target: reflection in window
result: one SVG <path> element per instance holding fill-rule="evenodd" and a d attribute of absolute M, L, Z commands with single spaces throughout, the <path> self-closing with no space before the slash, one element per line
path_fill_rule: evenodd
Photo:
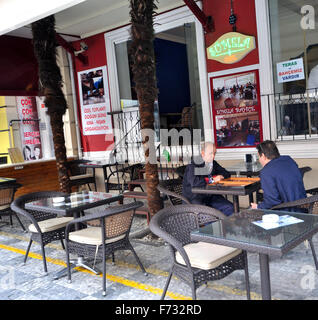
<path fill-rule="evenodd" d="M 315 29 L 303 29 L 301 23 L 303 16 L 301 12 L 303 6 L 311 6 L 314 12 L 318 13 L 318 5 L 316 0 L 300 0 L 296 1 L 292 0 L 269 0 L 270 23 L 271 33 L 274 83 L 277 130 L 277 137 L 303 135 L 306 139 L 308 134 L 313 135 L 317 134 L 318 121 L 318 36 L 317 38 L 318 20 L 316 16 Z M 300 66 L 303 63 L 303 71 Z"/>

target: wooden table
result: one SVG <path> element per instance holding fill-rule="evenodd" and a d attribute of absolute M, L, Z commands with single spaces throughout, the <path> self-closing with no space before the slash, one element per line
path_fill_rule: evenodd
<path fill-rule="evenodd" d="M 254 194 L 252 192 L 257 192 L 261 187 L 260 178 L 231 177 L 231 178 L 221 180 L 212 184 L 208 184 L 205 188 L 192 188 L 192 193 L 205 194 L 213 194 L 228 195 L 232 195 L 233 197 L 234 212 L 236 213 L 239 212 L 239 196 L 248 195 Z"/>

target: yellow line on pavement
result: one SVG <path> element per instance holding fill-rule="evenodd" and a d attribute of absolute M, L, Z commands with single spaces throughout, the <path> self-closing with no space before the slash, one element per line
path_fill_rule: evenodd
<path fill-rule="evenodd" d="M 146 285 L 140 284 L 136 282 L 119 277 L 106 274 L 106 278 L 112 281 L 116 282 L 143 290 L 149 291 L 155 294 L 161 294 L 163 289 L 159 289 Z M 228 294 L 239 296 L 246 296 L 246 291 L 244 290 L 234 289 L 226 286 L 220 285 L 213 283 L 208 283 L 207 287 L 217 291 L 221 291 Z M 120 267 L 140 270 L 140 267 L 137 265 L 128 263 L 124 261 L 116 260 L 116 266 Z M 169 273 L 168 272 L 153 268 L 147 268 L 147 273 L 150 274 L 159 276 L 168 277 Z M 16 239 L 24 241 L 29 241 L 29 238 L 19 235 L 0 231 L 0 236 L 5 236 Z M 25 250 L 20 249 L 0 244 L 0 248 L 25 255 Z M 167 296 L 179 300 L 187 300 L 192 298 L 167 291 Z M 66 264 L 63 260 L 46 257 L 47 262 L 66 267 Z M 42 260 L 42 255 L 31 252 L 29 252 L 29 257 L 37 259 Z M 256 300 L 261 300 L 261 295 L 251 291 L 251 299 Z M 51 243 L 46 246 L 59 250 L 63 250 L 61 246 L 56 244 Z M 75 269 L 81 272 L 91 273 L 89 274 L 95 275 L 95 274 L 83 268 L 79 267 Z M 111 261 L 111 259 L 107 259 L 107 263 Z M 176 279 L 175 277 L 172 278 Z"/>
<path fill-rule="evenodd" d="M 141 290 L 150 292 L 154 294 L 162 294 L 163 290 L 152 286 L 123 278 L 124 277 L 115 276 L 110 274 L 106 274 L 106 278 L 111 281 L 119 283 L 131 287 Z M 25 255 L 26 251 L 25 250 L 2 244 L 0 244 L 0 249 L 2 249 L 21 254 Z M 173 299 L 178 300 L 191 300 L 191 298 L 183 295 L 167 291 L 166 295 Z M 54 264 L 59 265 L 66 267 L 66 263 L 59 259 L 54 259 L 46 256 L 46 261 Z M 36 259 L 42 260 L 42 255 L 31 252 L 30 251 L 28 257 Z M 76 270 L 94 275 L 95 274 L 83 268 L 75 268 Z M 99 275 L 100 277 L 103 275 Z"/>

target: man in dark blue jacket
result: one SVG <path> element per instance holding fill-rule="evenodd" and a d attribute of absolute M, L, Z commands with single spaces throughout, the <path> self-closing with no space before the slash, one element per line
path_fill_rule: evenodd
<path fill-rule="evenodd" d="M 300 199 L 306 198 L 306 194 L 301 173 L 295 161 L 289 156 L 282 156 L 281 157 L 276 145 L 273 141 L 268 140 L 261 143 L 256 147 L 258 152 L 259 160 L 263 168 L 260 173 L 261 185 L 264 195 L 263 202 L 257 204 L 252 202 L 250 206 L 254 209 L 258 208 L 261 209 L 269 209 L 276 205 L 283 203 Z"/>
<path fill-rule="evenodd" d="M 201 150 L 201 156 L 193 160 L 192 163 L 187 166 L 183 178 L 183 194 L 191 203 L 209 206 L 219 210 L 229 217 L 234 211 L 233 204 L 222 196 L 220 195 L 216 195 L 196 194 L 192 193 L 192 188 L 197 188 L 205 187 L 207 183 L 206 180 L 210 183 L 219 181 L 225 178 L 229 178 L 231 174 L 227 171 L 214 160 L 216 149 L 214 144 L 210 142 L 206 142 L 202 144 Z"/>

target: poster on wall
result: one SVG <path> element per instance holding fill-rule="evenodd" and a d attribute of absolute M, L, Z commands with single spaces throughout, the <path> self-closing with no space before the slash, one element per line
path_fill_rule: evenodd
<path fill-rule="evenodd" d="M 42 158 L 42 149 L 41 142 L 39 125 L 37 108 L 36 101 L 35 97 L 27 96 L 16 96 L 17 108 L 20 122 L 20 126 L 21 144 L 23 156 L 25 161 L 38 160 Z"/>
<path fill-rule="evenodd" d="M 83 135 L 89 135 L 112 134 L 113 132 L 111 115 L 106 114 L 110 111 L 109 87 L 108 88 L 107 71 L 106 66 L 96 68 L 78 72 L 79 89 L 81 109 L 81 114 Z"/>
<path fill-rule="evenodd" d="M 214 131 L 215 139 L 218 148 L 243 147 L 249 147 L 256 146 L 262 139 L 262 128 L 260 98 L 258 76 L 258 70 L 242 73 L 210 78 L 213 117 L 214 121 Z"/>

